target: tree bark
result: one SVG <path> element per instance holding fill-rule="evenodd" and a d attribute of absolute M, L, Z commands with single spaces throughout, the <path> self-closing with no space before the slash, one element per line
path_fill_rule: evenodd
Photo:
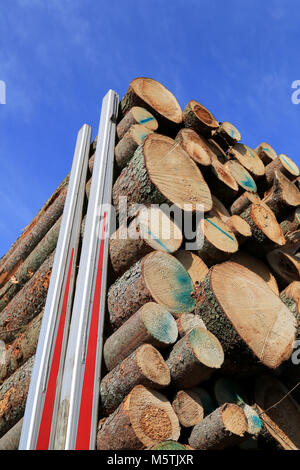
<path fill-rule="evenodd" d="M 152 133 L 146 137 L 142 145 L 138 147 L 133 157 L 127 167 L 123 169 L 113 188 L 113 202 L 115 207 L 118 207 L 120 196 L 127 197 L 127 205 L 136 203 L 147 204 L 160 204 L 165 202 L 169 202 L 185 210 L 197 211 L 199 204 L 203 205 L 205 211 L 210 210 L 212 206 L 211 194 L 207 184 L 204 179 L 198 167 L 182 148 L 181 146 L 172 139 L 158 134 Z"/>
<path fill-rule="evenodd" d="M 97 450 L 141 450 L 168 439 L 177 441 L 180 434 L 180 429 L 177 417 L 171 405 L 162 394 L 156 391 L 147 388 L 142 385 L 137 385 L 126 397 L 116 411 L 107 418 L 104 422 L 100 422 L 97 435 Z"/>
<path fill-rule="evenodd" d="M 49 285 L 53 261 L 54 257 L 54 253 L 52 253 L 34 275 L 3 310 L 0 314 L 0 339 L 7 343 L 14 341 L 16 338 L 24 329 L 33 318 L 39 314 L 45 305 L 47 293 Z"/>
<path fill-rule="evenodd" d="M 300 339 L 300 281 L 295 281 L 290 284 L 280 293 L 280 297 L 283 302 L 287 305 L 294 315 L 298 323 L 297 338 L 298 339 Z"/>
<path fill-rule="evenodd" d="M 145 344 L 140 346 L 127 357 L 102 379 L 100 385 L 100 410 L 103 415 L 108 415 L 115 411 L 122 401 L 130 392 L 135 386 L 140 384 L 153 389 L 160 389 L 169 385 L 170 381 L 170 373 L 166 363 L 158 350 L 149 344 Z"/>
<path fill-rule="evenodd" d="M 244 412 L 238 405 L 225 403 L 225 404 L 218 408 L 193 428 L 191 435 L 189 439 L 189 444 L 196 449 L 207 450 L 221 450 L 239 443 L 245 438 L 245 434 L 247 430 L 247 421 Z"/>
<path fill-rule="evenodd" d="M 126 133 L 132 126 L 137 124 L 141 125 L 145 127 L 151 131 L 156 131 L 158 127 L 157 121 L 153 115 L 148 111 L 144 108 L 140 107 L 132 107 L 126 114 L 122 120 L 118 124 L 116 130 L 117 136 L 120 141 Z"/>
<path fill-rule="evenodd" d="M 262 201 L 269 206 L 274 213 L 278 221 L 280 222 L 285 219 L 286 215 L 292 210 L 296 208 L 300 203 L 300 192 L 293 183 L 291 183 L 280 171 L 275 171 L 273 179 L 273 185 L 265 195 Z"/>
<path fill-rule="evenodd" d="M 180 106 L 174 95 L 165 87 L 161 83 L 149 78 L 138 77 L 131 81 L 127 92 L 122 99 L 120 103 L 120 112 L 119 114 L 122 118 L 132 107 L 137 106 L 142 107 L 149 111 L 157 120 L 160 132 L 173 135 L 176 131 L 182 122 L 182 114 Z"/>
<path fill-rule="evenodd" d="M 178 331 L 175 319 L 164 307 L 153 302 L 149 302 L 144 305 L 107 339 L 104 345 L 103 354 L 105 364 L 108 370 L 112 369 L 130 354 L 139 346 L 144 343 L 149 343 L 160 349 L 168 347 L 175 342 L 178 336 Z"/>
<path fill-rule="evenodd" d="M 209 378 L 213 372 L 219 369 L 223 363 L 224 359 L 224 355 L 222 347 L 217 338 L 210 332 L 205 329 L 198 327 L 194 327 L 187 335 L 182 338 L 174 345 L 170 354 L 167 360 L 171 375 L 171 380 L 176 389 L 181 388 L 185 389 L 193 387 Z"/>
<path fill-rule="evenodd" d="M 299 171 L 298 167 L 295 162 L 293 162 L 290 158 L 283 154 L 281 154 L 272 161 L 266 167 L 265 177 L 268 185 L 272 185 L 276 172 L 279 171 L 288 179 L 292 181 L 299 176 Z"/>
<path fill-rule="evenodd" d="M 11 376 L 1 385 L 0 390 L 0 437 L 4 436 L 23 416 L 24 414 L 26 402 L 34 360 L 34 356 L 33 356 L 24 364 Z"/>
<path fill-rule="evenodd" d="M 246 245 L 249 250 L 259 256 L 263 256 L 268 252 L 275 248 L 285 245 L 286 241 L 281 228 L 273 212 L 264 202 L 257 204 L 253 204 L 240 215 L 250 226 L 252 233 L 252 238 Z"/>
<path fill-rule="evenodd" d="M 216 196 L 212 194 L 213 207 L 212 208 L 207 214 L 208 217 L 219 217 L 225 223 L 229 216 L 230 218 L 230 214 L 229 212 L 224 205 Z"/>
<path fill-rule="evenodd" d="M 159 252 L 155 251 L 147 255 L 128 270 L 109 288 L 108 295 L 108 307 L 110 320 L 111 324 L 114 329 L 118 328 L 122 324 L 147 302 L 154 301 L 163 305 L 166 309 L 174 314 L 179 314 L 183 312 L 189 312 L 193 310 L 195 305 L 195 301 L 192 296 L 194 288 L 192 280 L 182 264 L 171 255 L 163 252 Z"/>
<path fill-rule="evenodd" d="M 300 206 L 296 206 L 298 207 L 290 213 L 290 215 L 284 220 L 280 223 L 280 225 L 284 234 L 285 235 L 289 233 L 293 232 L 299 229 L 300 223 Z"/>
<path fill-rule="evenodd" d="M 258 275 L 241 265 L 230 261 L 215 266 L 210 269 L 204 281 L 196 291 L 196 303 L 195 313 L 200 315 L 206 326 L 220 341 L 228 360 L 237 361 L 241 368 L 244 362 L 248 365 L 261 363 L 270 368 L 275 369 L 291 356 L 297 328 L 296 321 L 292 313 L 279 298 Z"/>
<path fill-rule="evenodd" d="M 19 442 L 21 434 L 23 422 L 23 418 L 22 417 L 0 440 L 0 451 L 7 450 L 18 450 Z"/>
<path fill-rule="evenodd" d="M 115 273 L 120 276 L 136 262 L 144 256 L 154 250 L 163 251 L 170 253 L 177 251 L 181 246 L 183 239 L 182 233 L 178 226 L 158 207 L 144 207 L 136 212 L 137 214 L 130 223 L 121 225 L 117 231 L 111 236 L 109 250 L 111 262 Z"/>
<path fill-rule="evenodd" d="M 233 146 L 242 139 L 241 133 L 238 130 L 234 125 L 228 122 L 224 122 L 219 125 L 219 126 L 212 134 L 214 140 L 226 151 L 231 147 Z"/>
<path fill-rule="evenodd" d="M 153 132 L 153 131 L 141 125 L 137 124 L 131 127 L 125 134 L 118 143 L 115 148 L 115 160 L 119 169 L 123 169 L 129 162 L 133 156 L 135 151 L 143 142 L 147 135 Z"/>
<path fill-rule="evenodd" d="M 217 129 L 219 125 L 218 121 L 215 119 L 211 112 L 198 102 L 194 100 L 190 100 L 182 112 L 182 116 L 183 122 L 186 128 L 192 128 L 198 133 L 204 136 L 210 137 L 213 130 Z"/>
<path fill-rule="evenodd" d="M 239 215 L 249 208 L 252 203 L 259 203 L 262 201 L 261 200 L 257 193 L 252 193 L 246 190 L 243 194 L 236 199 L 231 206 L 230 211 L 232 215 Z"/>
<path fill-rule="evenodd" d="M 264 165 L 267 165 L 277 158 L 277 154 L 273 148 L 268 144 L 266 142 L 262 142 L 259 146 L 256 147 L 255 151 L 258 155 L 262 161 Z"/>

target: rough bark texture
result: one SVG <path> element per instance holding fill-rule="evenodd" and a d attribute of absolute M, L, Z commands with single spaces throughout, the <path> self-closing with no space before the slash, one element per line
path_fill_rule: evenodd
<path fill-rule="evenodd" d="M 178 388 L 184 389 L 193 387 L 209 378 L 215 370 L 221 367 L 224 357 L 222 348 L 218 340 L 209 332 L 199 327 L 195 327 L 185 336 L 178 341 L 173 348 L 167 360 L 167 363 L 170 369 L 172 383 Z M 210 360 L 210 364 L 204 359 L 205 353 L 210 350 L 211 355 Z"/>
<path fill-rule="evenodd" d="M 0 451 L 5 450 L 18 450 L 19 442 L 21 434 L 23 421 L 23 418 L 22 418 L 0 439 Z"/>
<path fill-rule="evenodd" d="M 300 192 L 293 183 L 291 183 L 280 171 L 275 171 L 273 179 L 273 185 L 263 198 L 263 202 L 268 205 L 275 215 L 278 221 L 280 222 L 285 219 L 288 214 L 300 204 Z"/>
<path fill-rule="evenodd" d="M 100 387 L 100 406 L 101 414 L 108 415 L 116 410 L 122 401 L 136 385 L 140 384 L 153 389 L 160 389 L 169 385 L 170 379 L 170 372 L 160 353 L 151 346 L 147 344 L 139 347 L 127 357 L 101 380 Z M 139 361 L 139 355 L 144 349 L 149 358 L 143 358 L 143 362 Z"/>
<path fill-rule="evenodd" d="M 53 252 L 42 265 L 32 278 L 28 281 L 21 291 L 16 295 L 0 314 L 0 339 L 6 342 L 6 343 L 11 342 L 23 331 L 26 326 L 33 318 L 39 314 L 45 305 L 47 293 L 49 285 L 52 267 L 54 256 Z"/>
<path fill-rule="evenodd" d="M 153 131 L 157 130 L 158 126 L 157 120 L 155 119 L 153 115 L 143 108 L 137 107 L 133 107 L 127 112 L 122 120 L 118 124 L 116 130 L 118 139 L 121 139 L 129 129 L 132 126 L 136 124 L 140 124 L 148 128 Z"/>
<path fill-rule="evenodd" d="M 4 436 L 23 416 L 24 414 L 26 401 L 34 360 L 34 356 L 33 356 L 0 386 L 0 437 Z"/>
<path fill-rule="evenodd" d="M 299 176 L 299 170 L 296 164 L 285 155 L 281 154 L 266 166 L 266 170 L 265 175 L 267 183 L 270 185 L 272 184 L 276 171 L 280 171 L 285 177 L 292 181 Z"/>
<path fill-rule="evenodd" d="M 252 203 L 259 203 L 261 200 L 258 194 L 245 191 L 243 194 L 236 199 L 231 206 L 230 211 L 232 215 L 239 215 L 249 208 Z"/>
<path fill-rule="evenodd" d="M 36 349 L 38 341 L 42 318 L 43 312 L 41 312 L 30 322 L 24 332 L 20 334 L 17 338 L 8 348 L 5 355 L 5 360 L 0 362 L 0 384 L 8 377 L 12 374 L 21 366 L 32 356 L 35 354 Z"/>
<path fill-rule="evenodd" d="M 55 250 L 58 238 L 61 220 L 61 217 L 57 221 L 26 259 L 8 282 L 4 285 L 0 291 L 0 311 L 1 311 L 32 277 L 52 252 Z"/>
<path fill-rule="evenodd" d="M 243 440 L 247 429 L 247 423 L 246 418 L 242 410 L 239 406 L 232 404 L 228 404 L 226 403 L 205 418 L 198 424 L 193 429 L 189 440 L 189 444 L 196 449 L 207 450 L 221 450 L 237 444 Z M 226 428 L 223 416 L 229 409 L 232 415 L 232 420 L 239 423 L 235 433 Z"/>
<path fill-rule="evenodd" d="M 115 148 L 115 159 L 117 166 L 121 169 L 125 167 L 129 162 L 133 156 L 135 151 L 142 143 L 148 134 L 152 132 L 151 130 L 143 126 L 136 124 L 130 128 L 118 143 Z"/>
<path fill-rule="evenodd" d="M 162 394 L 138 384 L 130 393 L 116 410 L 104 421 L 100 421 L 98 429 L 97 440 L 97 450 L 141 450 L 168 439 L 177 441 L 180 431 L 178 420 L 170 404 Z"/>

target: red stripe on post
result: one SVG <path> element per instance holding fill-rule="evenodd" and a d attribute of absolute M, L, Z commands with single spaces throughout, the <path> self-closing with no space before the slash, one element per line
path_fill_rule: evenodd
<path fill-rule="evenodd" d="M 93 403 L 93 395 L 94 387 L 97 344 L 99 316 L 101 293 L 101 287 L 103 268 L 104 240 L 106 213 L 104 213 L 100 248 L 93 303 L 91 318 L 85 367 L 82 390 L 79 416 L 75 450 L 89 450 L 90 440 Z"/>
<path fill-rule="evenodd" d="M 57 333 L 54 351 L 51 366 L 47 388 L 43 410 L 36 447 L 37 450 L 48 450 L 52 423 L 52 417 L 56 392 L 57 378 L 61 357 L 62 344 L 65 327 L 65 320 L 67 308 L 73 260 L 74 253 L 74 249 L 73 247 L 71 254 L 66 285 Z"/>

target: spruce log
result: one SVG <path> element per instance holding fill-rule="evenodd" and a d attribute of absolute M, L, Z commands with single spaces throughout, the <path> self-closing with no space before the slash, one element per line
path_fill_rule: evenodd
<path fill-rule="evenodd" d="M 299 229 L 300 223 L 300 206 L 297 206 L 297 208 L 291 212 L 287 218 L 280 223 L 280 225 L 284 234 L 285 235 L 298 229 Z"/>
<path fill-rule="evenodd" d="M 264 256 L 267 252 L 279 247 L 285 245 L 286 241 L 281 228 L 273 212 L 267 205 L 263 203 L 253 204 L 240 215 L 251 227 L 252 235 L 252 239 L 247 244 L 247 249 L 259 256 Z"/>
<path fill-rule="evenodd" d="M 198 102 L 194 100 L 190 100 L 184 109 L 182 113 L 182 117 L 185 128 L 193 128 L 196 132 L 205 136 L 211 136 L 212 131 L 218 128 L 219 124 L 210 111 Z"/>
<path fill-rule="evenodd" d="M 228 358 L 232 360 L 237 360 L 241 367 L 244 361 L 249 365 L 259 362 L 270 368 L 274 369 L 291 356 L 297 328 L 296 321 L 292 313 L 280 299 L 258 275 L 238 263 L 229 261 L 212 267 L 200 287 L 196 290 L 197 302 L 194 313 L 200 315 L 209 330 L 219 339 Z"/>
<path fill-rule="evenodd" d="M 275 249 L 267 254 L 267 259 L 270 266 L 275 273 L 277 277 L 277 281 L 281 283 L 281 286 L 286 286 L 294 281 L 300 281 L 300 260 L 297 256 L 287 253 L 283 250 L 279 249 Z"/>
<path fill-rule="evenodd" d="M 119 169 L 121 169 L 125 167 L 133 156 L 136 149 L 142 144 L 146 137 L 148 135 L 154 131 L 151 130 L 142 125 L 136 124 L 129 129 L 118 143 L 115 148 L 115 160 Z"/>
<path fill-rule="evenodd" d="M 11 375 L 32 356 L 35 354 L 36 349 L 38 341 L 42 318 L 43 312 L 42 312 L 34 318 L 28 325 L 24 332 L 19 335 L 15 340 L 8 348 L 5 353 L 4 360 L 2 359 L 0 362 L 0 384 L 8 377 Z"/>
<path fill-rule="evenodd" d="M 122 120 L 117 124 L 116 130 L 117 136 L 119 140 L 122 139 L 126 132 L 134 125 L 138 124 L 143 126 L 153 132 L 157 130 L 158 126 L 157 120 L 155 118 L 151 113 L 144 108 L 135 106 L 130 109 L 126 114 Z"/>
<path fill-rule="evenodd" d="M 300 339 L 300 281 L 295 281 L 290 284 L 280 293 L 280 297 L 281 299 L 288 307 L 293 313 L 298 323 L 297 339 Z"/>
<path fill-rule="evenodd" d="M 41 312 L 45 304 L 51 273 L 54 256 L 54 253 L 52 253 L 33 276 L 2 311 L 0 314 L 0 339 L 7 343 L 14 341 L 17 336 L 23 331 L 31 320 Z"/>
<path fill-rule="evenodd" d="M 234 234 L 239 244 L 240 245 L 246 241 L 252 234 L 251 229 L 248 223 L 238 215 L 233 215 L 227 219 L 225 223 Z"/>
<path fill-rule="evenodd" d="M 198 424 L 193 429 L 189 439 L 189 443 L 194 449 L 209 450 L 221 450 L 239 443 L 244 439 L 248 427 L 246 417 L 242 409 L 238 405 L 226 403 L 217 409 Z"/>
<path fill-rule="evenodd" d="M 139 210 L 137 214 L 129 224 L 122 224 L 119 228 L 110 238 L 109 250 L 111 262 L 115 273 L 120 276 L 136 262 L 144 256 L 154 250 L 163 251 L 170 253 L 177 251 L 181 246 L 183 239 L 182 233 L 179 228 L 164 211 L 157 207 L 144 207 Z"/>
<path fill-rule="evenodd" d="M 21 434 L 23 422 L 23 418 L 22 417 L 0 440 L 0 451 L 7 450 L 18 450 L 19 442 Z"/>
<path fill-rule="evenodd" d="M 20 290 L 32 277 L 52 252 L 55 250 L 59 233 L 61 221 L 61 216 L 52 227 L 20 266 L 13 276 L 5 284 L 0 291 L 0 312 L 5 307 Z"/>
<path fill-rule="evenodd" d="M 300 204 L 300 192 L 293 183 L 290 182 L 281 172 L 276 170 L 273 177 L 273 184 L 271 188 L 264 194 L 263 202 L 271 208 L 279 222 L 285 219 L 288 214 Z"/>
<path fill-rule="evenodd" d="M 185 389 L 193 387 L 209 378 L 213 372 L 219 369 L 223 363 L 224 359 L 224 355 L 222 347 L 219 341 L 212 333 L 200 327 L 195 327 L 186 335 L 177 342 L 173 347 L 167 360 L 171 375 L 171 380 L 174 386 Z"/>
<path fill-rule="evenodd" d="M 230 160 L 224 164 L 224 166 L 230 173 L 237 183 L 241 189 L 246 191 L 249 192 L 256 193 L 257 189 L 256 183 L 251 175 L 243 165 L 236 160 Z"/>
<path fill-rule="evenodd" d="M 170 403 L 163 395 L 156 391 L 138 384 L 126 397 L 116 411 L 112 414 L 103 422 L 100 421 L 97 436 L 97 450 L 141 450 L 168 439 L 177 441 L 180 434 L 180 428 L 177 417 Z"/>
<path fill-rule="evenodd" d="M 181 390 L 177 392 L 173 401 L 172 406 L 178 418 L 180 425 L 186 428 L 194 426 L 200 422 L 201 422 L 204 417 L 204 411 L 201 399 L 195 388 L 187 390 Z"/>
<path fill-rule="evenodd" d="M 185 128 L 180 130 L 175 139 L 192 159 L 201 166 L 209 166 L 214 155 L 207 142 L 204 138 L 200 136 L 192 129 Z"/>
<path fill-rule="evenodd" d="M 228 378 L 221 377 L 215 382 L 214 389 L 215 396 L 219 406 L 220 406 L 226 403 L 234 403 L 240 406 L 243 410 L 247 420 L 248 427 L 247 431 L 250 438 L 251 437 L 256 438 L 259 434 L 262 428 L 262 422 L 258 414 L 253 407 L 252 407 L 245 402 L 245 392 L 236 381 Z"/>
<path fill-rule="evenodd" d="M 269 267 L 261 260 L 250 255 L 250 254 L 240 251 L 232 255 L 230 260 L 234 262 L 238 263 L 252 271 L 258 275 L 268 284 L 271 289 L 275 294 L 279 295 L 279 289 L 276 280 Z"/>
<path fill-rule="evenodd" d="M 212 132 L 212 136 L 215 141 L 226 151 L 229 147 L 233 146 L 238 142 L 240 141 L 242 137 L 241 134 L 235 126 L 229 122 L 222 122 L 216 130 Z"/>
<path fill-rule="evenodd" d="M 161 133 L 174 133 L 178 127 L 182 122 L 182 114 L 180 106 L 176 98 L 164 85 L 150 78 L 138 77 L 131 81 L 127 92 L 121 100 L 120 104 L 121 118 L 133 107 L 136 106 L 142 107 L 149 111 L 157 120 L 159 127 Z"/>
<path fill-rule="evenodd" d="M 0 387 L 0 437 L 4 436 L 23 416 L 24 414 L 26 402 L 34 360 L 34 355 L 27 362 L 17 369 L 15 373 L 8 378 Z"/>
<path fill-rule="evenodd" d="M 286 450 L 300 450 L 300 437 L 299 433 L 300 423 L 300 407 L 289 393 L 289 391 L 277 378 L 264 375 L 257 377 L 254 396 L 255 402 L 259 408 L 259 415 L 262 420 L 264 425 L 264 429 L 262 433 L 262 439 L 269 438 L 274 439 L 279 446 Z"/>
<path fill-rule="evenodd" d="M 181 263 L 171 255 L 163 252 L 156 251 L 147 255 L 128 270 L 109 288 L 108 295 L 108 307 L 110 319 L 113 328 L 117 328 L 138 310 L 142 306 L 147 302 L 154 301 L 162 305 L 170 312 L 174 314 L 179 314 L 183 312 L 191 312 L 194 308 L 195 304 L 195 300 L 192 296 L 194 289 L 193 283 L 191 278 Z"/>
<path fill-rule="evenodd" d="M 267 165 L 275 159 L 276 159 L 277 155 L 277 154 L 273 148 L 267 143 L 266 142 L 262 142 L 261 144 L 256 147 L 255 151 L 258 155 L 264 164 L 265 165 Z"/>
<path fill-rule="evenodd" d="M 113 190 L 113 202 L 115 207 L 118 207 L 120 196 L 127 197 L 127 204 L 138 203 L 149 204 L 159 204 L 168 201 L 185 210 L 199 210 L 198 205 L 203 205 L 205 211 L 211 210 L 212 204 L 211 196 L 209 188 L 196 164 L 187 154 L 178 143 L 168 137 L 153 133 L 146 137 L 143 144 L 139 146 L 129 164 L 122 171 L 114 185 Z"/>
<path fill-rule="evenodd" d="M 219 217 L 224 223 L 230 217 L 230 213 L 229 212 L 224 205 L 217 197 L 212 194 L 213 207 L 212 208 L 207 214 L 208 217 L 213 217 L 215 216 Z"/>
<path fill-rule="evenodd" d="M 237 198 L 239 187 L 237 182 L 235 178 L 228 167 L 220 162 L 217 157 L 213 157 L 210 167 L 205 171 L 204 175 L 207 182 L 210 188 L 213 188 L 214 194 L 220 199 L 227 205 L 231 204 L 233 200 Z"/>
<path fill-rule="evenodd" d="M 182 313 L 178 318 L 176 321 L 177 325 L 178 331 L 179 336 L 182 337 L 189 333 L 192 329 L 196 327 L 200 327 L 206 329 L 206 327 L 203 321 L 199 316 L 192 313 Z"/>
<path fill-rule="evenodd" d="M 159 351 L 149 344 L 142 344 L 102 379 L 100 385 L 100 409 L 102 414 L 108 415 L 114 411 L 135 386 L 140 384 L 153 389 L 159 389 L 168 386 L 170 382 L 170 373 L 168 367 Z"/>
<path fill-rule="evenodd" d="M 246 145 L 238 143 L 229 149 L 228 154 L 231 158 L 238 160 L 248 171 L 255 180 L 264 175 L 265 173 L 265 167 L 263 163 L 255 151 Z"/>
<path fill-rule="evenodd" d="M 9 251 L 2 259 L 0 265 L 0 287 L 2 287 L 16 272 L 22 263 L 42 239 L 48 231 L 60 217 L 63 211 L 67 190 L 68 176 L 54 193 L 30 224 L 26 227 L 22 234 Z"/>
<path fill-rule="evenodd" d="M 195 254 L 189 251 L 185 250 L 180 250 L 173 255 L 181 262 L 193 281 L 194 286 L 201 282 L 205 277 L 208 271 L 208 268 L 201 258 Z"/>
<path fill-rule="evenodd" d="M 203 245 L 197 252 L 198 256 L 209 266 L 223 261 L 227 259 L 238 250 L 238 243 L 234 234 L 224 222 L 218 217 L 204 218 L 203 225 L 203 232 L 204 240 Z"/>
<path fill-rule="evenodd" d="M 160 349 L 168 347 L 175 342 L 178 336 L 178 331 L 176 322 L 172 315 L 162 306 L 153 302 L 149 302 L 144 305 L 104 342 L 103 356 L 105 364 L 108 370 L 112 369 L 130 354 L 139 346 L 144 343 L 149 343 Z"/>
<path fill-rule="evenodd" d="M 286 154 L 281 154 L 277 157 L 270 163 L 266 166 L 265 175 L 266 180 L 268 185 L 271 185 L 273 181 L 276 172 L 279 171 L 288 179 L 292 181 L 299 176 L 299 169 L 295 162 L 288 157 Z"/>
<path fill-rule="evenodd" d="M 232 215 L 239 215 L 247 209 L 253 203 L 258 203 L 262 202 L 258 194 L 247 191 L 245 191 L 242 195 L 237 198 L 231 206 L 230 211 Z"/>

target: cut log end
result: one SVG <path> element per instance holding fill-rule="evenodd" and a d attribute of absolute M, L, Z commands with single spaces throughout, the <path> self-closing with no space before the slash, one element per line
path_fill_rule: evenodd
<path fill-rule="evenodd" d="M 206 329 L 206 327 L 203 321 L 198 315 L 194 315 L 193 313 L 182 313 L 178 318 L 176 321 L 178 330 L 179 336 L 182 337 L 189 333 L 192 329 L 196 327 L 200 327 Z"/>
<path fill-rule="evenodd" d="M 132 125 L 139 124 L 151 130 L 152 131 L 156 131 L 158 127 L 158 123 L 154 116 L 148 111 L 144 108 L 135 106 L 130 109 L 122 120 L 118 123 L 116 130 L 119 141 L 130 128 Z"/>
<path fill-rule="evenodd" d="M 230 148 L 229 153 L 232 158 L 234 158 L 240 162 L 242 166 L 246 168 L 254 178 L 254 179 L 264 175 L 265 173 L 265 167 L 263 163 L 259 157 L 256 152 L 246 145 L 238 143 L 233 146 L 235 147 Z"/>
<path fill-rule="evenodd" d="M 277 157 L 277 153 L 275 151 L 268 143 L 264 142 L 263 142 L 257 147 L 256 147 L 255 151 L 261 159 L 264 164 L 265 165 L 266 165 L 272 161 Z"/>
<path fill-rule="evenodd" d="M 175 141 L 180 143 L 180 144 L 190 157 L 198 164 L 204 166 L 209 166 L 214 155 L 208 144 L 203 137 L 199 136 L 193 129 L 183 128 L 185 129 L 180 130 L 175 139 Z"/>
<path fill-rule="evenodd" d="M 145 378 L 158 387 L 165 387 L 169 385 L 170 381 L 170 372 L 165 361 L 159 351 L 149 344 L 145 344 L 140 346 L 136 352 L 136 358 L 137 364 L 142 373 Z"/>
<path fill-rule="evenodd" d="M 240 161 L 234 160 L 230 160 L 224 164 L 224 166 L 230 173 L 240 187 L 244 190 L 251 193 L 256 193 L 257 189 L 256 183 L 251 175 L 243 165 L 238 162 Z"/>
<path fill-rule="evenodd" d="M 179 420 L 180 424 L 184 427 L 189 427 L 194 426 L 200 422 L 201 422 L 204 416 L 204 411 L 201 399 L 199 395 L 196 390 L 190 389 L 192 390 L 182 390 L 178 391 L 172 403 L 173 408 Z"/>
<path fill-rule="evenodd" d="M 218 128 L 219 124 L 210 111 L 198 102 L 194 100 L 190 100 L 183 111 L 182 116 L 185 127 L 189 128 L 193 128 L 197 132 L 202 133 L 205 135 L 211 135 L 211 131 Z"/>
<path fill-rule="evenodd" d="M 201 258 L 195 254 L 189 251 L 185 250 L 180 250 L 173 255 L 179 260 L 187 271 L 191 278 L 193 282 L 194 286 L 203 281 L 208 271 L 208 268 Z"/>

